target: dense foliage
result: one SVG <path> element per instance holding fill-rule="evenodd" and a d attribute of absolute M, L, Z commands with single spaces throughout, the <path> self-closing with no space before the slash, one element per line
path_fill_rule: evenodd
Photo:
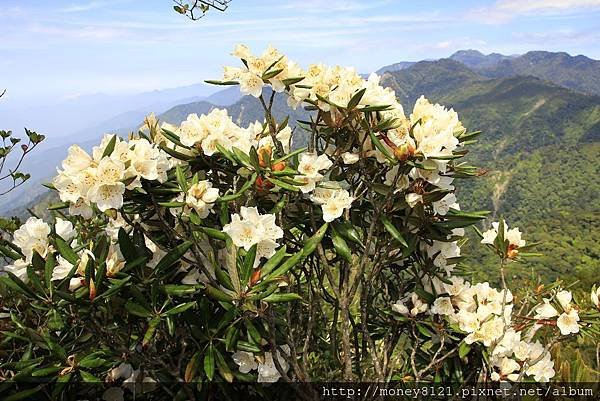
<path fill-rule="evenodd" d="M 311 65 L 305 70 L 271 47 L 257 57 L 246 46 L 237 46 L 233 54 L 241 60 L 241 67 L 226 67 L 221 85 L 237 85 L 261 106 L 264 120 L 240 127 L 225 110 L 214 109 L 204 115 L 191 114 L 177 126 L 148 117 L 139 131 L 126 140 L 108 134 L 90 154 L 73 145 L 52 185 L 63 202 L 51 207 L 55 214 L 52 224 L 33 217 L 12 233 L 12 241 L 4 241 L 0 250 L 11 261 L 3 278 L 2 391 L 61 395 L 67 383 L 103 382 L 105 399 L 119 399 L 125 391 L 186 397 L 195 390 L 216 391 L 213 382 L 342 380 L 353 381 L 425 380 L 454 381 L 550 381 L 557 373 L 552 351 L 557 344 L 599 337 L 598 289 L 575 298 L 564 283 L 522 286 L 514 295 L 507 283 L 507 273 L 533 254 L 517 228 L 508 226 L 502 218 L 485 231 L 476 230 L 479 244 L 495 257 L 497 285 L 469 280 L 454 268 L 464 259 L 465 229 L 485 219 L 487 212 L 462 211 L 456 200 L 470 195 L 455 188 L 455 180 L 477 178 L 481 171 L 462 160 L 480 133 L 466 130 L 455 111 L 418 97 L 408 117 L 392 89 L 382 87 L 376 74 L 364 80 L 351 68 Z M 283 97 L 291 109 L 305 108 L 304 119 L 291 124 L 288 118 L 274 114 L 275 97 Z M 293 147 L 293 128 L 306 132 L 307 147 Z M 47 379 L 31 389 L 31 377 Z"/>

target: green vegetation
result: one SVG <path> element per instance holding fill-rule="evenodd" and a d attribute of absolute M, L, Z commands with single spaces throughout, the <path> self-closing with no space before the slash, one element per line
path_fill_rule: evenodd
<path fill-rule="evenodd" d="M 521 226 L 529 241 L 542 242 L 540 250 L 544 255 L 529 263 L 530 270 L 510 271 L 515 277 L 524 279 L 530 276 L 532 271 L 546 280 L 553 280 L 560 276 L 579 281 L 578 286 L 589 289 L 600 271 L 600 228 L 597 223 L 600 216 L 598 201 L 600 194 L 600 185 L 595 178 L 599 174 L 600 136 L 600 97 L 580 94 L 533 77 L 517 77 L 501 79 L 486 79 L 451 59 L 434 62 L 421 62 L 408 69 L 387 74 L 384 78 L 387 84 L 405 98 L 406 109 L 421 94 L 441 103 L 454 107 L 467 127 L 480 127 L 484 132 L 477 144 L 473 146 L 469 158 L 473 163 L 488 170 L 485 179 L 469 180 L 460 186 L 463 194 L 473 194 L 469 197 L 458 195 L 461 205 L 466 209 L 484 209 L 492 211 L 491 218 L 506 216 L 511 224 Z M 475 246 L 466 248 L 466 252 L 475 252 L 477 256 L 465 269 L 475 271 L 479 279 L 489 279 L 489 268 L 492 262 Z M 420 84 L 410 86 L 417 78 Z"/>

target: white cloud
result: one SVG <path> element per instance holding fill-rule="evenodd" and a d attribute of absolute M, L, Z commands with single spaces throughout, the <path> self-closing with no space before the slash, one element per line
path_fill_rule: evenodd
<path fill-rule="evenodd" d="M 470 10 L 467 14 L 468 18 L 479 22 L 492 24 L 505 23 L 510 21 L 515 18 L 525 16 L 532 17 L 564 16 L 588 10 L 600 10 L 600 0 L 497 0 L 492 7 L 481 7 Z"/>
<path fill-rule="evenodd" d="M 600 0 L 529 0 L 525 1 L 521 0 L 501 0 L 496 3 L 496 8 L 499 10 L 505 10 L 509 12 L 522 13 L 527 13 L 542 10 L 560 10 L 560 11 L 591 7 L 596 8 L 600 8 Z"/>

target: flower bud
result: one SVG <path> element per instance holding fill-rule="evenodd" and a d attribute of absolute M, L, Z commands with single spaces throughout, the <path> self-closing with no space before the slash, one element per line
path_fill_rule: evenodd
<path fill-rule="evenodd" d="M 260 279 L 261 275 L 261 271 L 260 269 L 257 269 L 253 270 L 250 280 L 250 285 L 252 286 L 257 283 Z"/>
<path fill-rule="evenodd" d="M 518 250 L 518 246 L 514 244 L 509 244 L 507 251 L 507 257 L 511 259 L 515 259 L 518 255 L 519 251 Z"/>
<path fill-rule="evenodd" d="M 414 155 L 415 151 L 414 145 L 413 147 L 412 144 L 407 143 L 403 143 L 395 148 L 394 151 L 394 155 L 397 159 L 401 161 L 405 161 Z"/>
<path fill-rule="evenodd" d="M 284 162 L 278 162 L 272 166 L 272 170 L 275 171 L 281 171 L 285 169 L 286 165 L 286 163 Z"/>
<path fill-rule="evenodd" d="M 274 184 L 260 176 L 256 179 L 255 183 L 255 187 L 260 191 L 267 191 L 274 187 Z"/>
<path fill-rule="evenodd" d="M 23 151 L 24 152 L 26 152 L 28 148 L 28 145 L 24 144 L 23 145 L 22 143 L 21 148 Z"/>
<path fill-rule="evenodd" d="M 259 161 L 259 166 L 263 168 L 267 167 L 272 154 L 272 150 L 270 146 L 266 145 L 259 148 L 257 152 Z"/>

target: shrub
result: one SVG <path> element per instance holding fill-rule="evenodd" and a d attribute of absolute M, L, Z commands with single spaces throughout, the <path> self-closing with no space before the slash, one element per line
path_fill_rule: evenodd
<path fill-rule="evenodd" d="M 52 206 L 56 217 L 51 225 L 32 216 L 0 250 L 11 262 L 4 277 L 2 362 L 2 390 L 41 392 L 59 397 L 69 383 L 102 382 L 105 399 L 120 399 L 124 390 L 185 397 L 195 390 L 216 391 L 216 382 L 335 381 L 548 381 L 556 375 L 551 353 L 554 344 L 580 336 L 598 339 L 598 296 L 577 300 L 559 283 L 510 292 L 504 274 L 532 254 L 520 231 L 502 220 L 480 235 L 482 243 L 497 255 L 502 286 L 498 290 L 487 283 L 471 283 L 459 268 L 465 229 L 484 219 L 487 213 L 462 211 L 457 202 L 454 183 L 481 174 L 462 160 L 479 133 L 465 130 L 454 111 L 420 97 L 408 118 L 392 90 L 381 87 L 375 74 L 364 80 L 353 69 L 312 64 L 306 71 L 271 47 L 257 58 L 244 46 L 237 46 L 233 54 L 242 60 L 241 67 L 226 67 L 221 85 L 239 85 L 242 93 L 257 97 L 266 118 L 242 129 L 222 109 L 200 116 L 192 114 L 178 127 L 148 117 L 139 131 L 126 140 L 109 134 L 89 153 L 73 145 L 52 185 L 63 203 Z M 290 108 L 303 107 L 310 112 L 306 121 L 277 121 L 271 113 L 275 96 L 286 96 Z M 308 147 L 294 147 L 294 131 L 307 131 Z M 31 389 L 31 378 L 46 379 Z"/>

